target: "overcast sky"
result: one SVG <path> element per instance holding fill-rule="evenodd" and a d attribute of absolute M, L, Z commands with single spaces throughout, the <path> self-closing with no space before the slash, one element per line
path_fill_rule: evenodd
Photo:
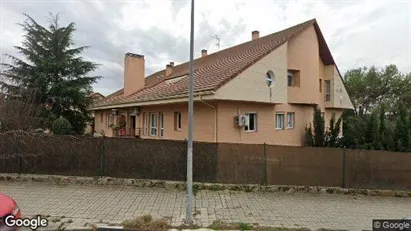
<path fill-rule="evenodd" d="M 390 64 L 396 64 L 402 72 L 411 72 L 411 0 L 373 1 L 296 1 L 262 0 L 197 0 L 195 14 L 195 57 L 200 56 L 201 49 L 208 49 L 210 53 L 218 50 L 212 35 L 218 35 L 221 39 L 220 45 L 221 49 L 251 40 L 251 31 L 258 30 L 262 36 L 281 30 L 312 18 L 316 18 L 340 70 L 343 74 L 347 69 L 373 65 L 380 67 Z M 106 0 L 96 1 L 1 0 L 0 11 L 0 53 L 17 55 L 13 46 L 21 43 L 22 30 L 16 23 L 22 22 L 24 18 L 23 13 L 29 14 L 38 22 L 45 25 L 49 12 L 61 14 L 61 24 L 65 25 L 70 22 L 75 22 L 77 27 L 74 38 L 77 46 L 89 45 L 92 47 L 83 54 L 86 58 L 102 65 L 95 73 L 104 77 L 94 86 L 95 90 L 106 95 L 123 87 L 123 62 L 125 52 L 144 54 L 146 62 L 146 76 L 163 68 L 172 60 L 177 64 L 187 61 L 189 57 L 190 1 L 184 0 L 160 0 L 110 1 Z"/>

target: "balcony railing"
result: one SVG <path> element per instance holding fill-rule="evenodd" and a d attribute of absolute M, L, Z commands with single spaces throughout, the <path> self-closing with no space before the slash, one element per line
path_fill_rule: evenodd
<path fill-rule="evenodd" d="M 117 131 L 117 132 L 118 133 L 113 135 L 117 137 L 132 138 L 139 138 L 140 136 L 140 128 L 122 128 Z"/>

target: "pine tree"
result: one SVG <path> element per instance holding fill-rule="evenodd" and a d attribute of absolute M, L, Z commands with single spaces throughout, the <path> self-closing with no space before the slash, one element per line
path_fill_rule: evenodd
<path fill-rule="evenodd" d="M 312 146 L 310 147 L 314 146 L 314 140 L 312 128 L 311 122 L 308 127 L 305 128 L 305 141 L 304 145 L 307 146 Z"/>
<path fill-rule="evenodd" d="M 315 106 L 314 109 L 313 124 L 314 142 L 314 146 L 317 147 L 321 147 L 325 146 L 325 122 L 320 109 L 318 106 Z"/>
<path fill-rule="evenodd" d="M 4 71 L 1 73 L 5 80 L 0 81 L 0 86 L 3 91 L 12 96 L 21 97 L 23 91 L 30 89 L 34 89 L 37 94 L 34 98 L 38 99 L 35 103 L 42 106 L 41 116 L 49 122 L 42 125 L 49 128 L 53 119 L 61 117 L 68 119 L 73 126 L 74 133 L 82 134 L 87 122 L 90 118 L 87 108 L 92 101 L 87 97 L 91 90 L 91 86 L 100 77 L 96 76 L 89 76 L 89 73 L 95 70 L 98 65 L 92 62 L 84 60 L 80 55 L 88 46 L 74 47 L 73 38 L 73 34 L 75 31 L 75 24 L 71 23 L 66 26 L 59 25 L 59 15 L 54 15 L 50 14 L 48 28 L 39 24 L 30 16 L 25 14 L 26 20 L 20 25 L 23 29 L 24 33 L 22 46 L 14 46 L 23 57 L 21 58 L 6 54 L 11 60 L 12 64 L 2 63 Z M 44 105 L 50 105 L 51 107 L 47 109 Z"/>
<path fill-rule="evenodd" d="M 328 133 L 327 131 L 327 139 L 326 137 L 327 142 L 327 146 L 332 147 L 337 147 L 338 145 L 337 140 L 338 142 L 338 138 L 341 128 L 342 117 L 338 117 L 340 118 L 336 121 L 335 120 L 335 114 L 333 114 L 331 119 L 330 120 L 330 128 Z"/>

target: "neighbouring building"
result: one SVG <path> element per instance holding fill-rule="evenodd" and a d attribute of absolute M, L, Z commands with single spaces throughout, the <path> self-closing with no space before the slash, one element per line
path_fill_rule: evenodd
<path fill-rule="evenodd" d="M 210 54 L 205 50 L 201 50 L 201 57 L 194 60 L 194 140 L 209 142 L 244 143 L 266 143 L 270 144 L 299 146 L 303 145 L 305 128 L 313 120 L 313 105 L 319 105 L 324 114 L 325 120 L 329 121 L 332 115 L 341 116 L 343 108 L 352 109 L 353 105 L 344 86 L 341 75 L 315 19 L 260 38 L 258 30 L 252 32 L 250 41 Z M 176 66 L 173 61 L 166 65 L 164 69 L 146 77 L 145 72 L 145 59 L 143 55 L 126 53 L 124 63 L 124 87 L 94 104 L 90 109 L 95 112 L 95 128 L 97 132 L 103 131 L 108 137 L 113 134 L 111 127 L 122 125 L 124 136 L 138 136 L 145 139 L 160 139 L 183 140 L 187 138 L 188 120 L 188 62 Z"/>

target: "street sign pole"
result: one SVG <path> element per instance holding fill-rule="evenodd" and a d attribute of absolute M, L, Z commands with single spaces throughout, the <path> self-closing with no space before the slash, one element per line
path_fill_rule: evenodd
<path fill-rule="evenodd" d="M 192 185 L 193 187 L 193 173 L 192 169 L 193 165 L 193 105 L 193 94 L 194 84 L 193 61 L 194 39 L 194 0 L 191 0 L 191 20 L 190 43 L 190 50 L 189 73 L 189 93 L 188 114 L 189 118 L 188 125 L 188 131 L 187 154 L 187 193 L 186 224 L 192 224 L 193 190 Z"/>

